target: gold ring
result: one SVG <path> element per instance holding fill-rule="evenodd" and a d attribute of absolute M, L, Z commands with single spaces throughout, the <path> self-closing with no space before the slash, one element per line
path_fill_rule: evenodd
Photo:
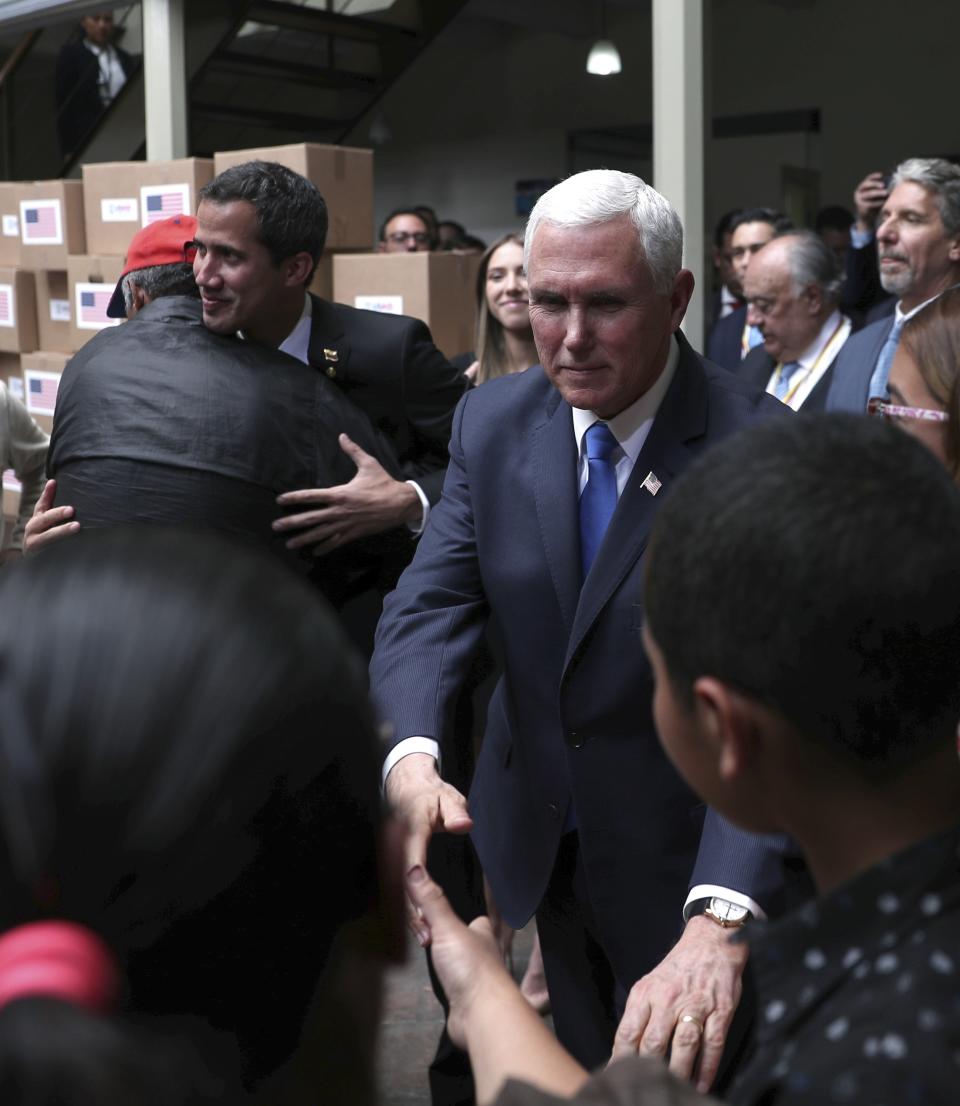
<path fill-rule="evenodd" d="M 699 1019 L 689 1014 L 685 1014 L 680 1017 L 678 1024 L 691 1024 L 696 1026 L 698 1033 L 702 1035 L 704 1031 L 704 1025 Z"/>

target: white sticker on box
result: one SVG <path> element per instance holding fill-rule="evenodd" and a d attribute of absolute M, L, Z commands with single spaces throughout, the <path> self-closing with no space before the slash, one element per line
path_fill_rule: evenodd
<path fill-rule="evenodd" d="M 108 317 L 106 312 L 114 291 L 114 286 L 101 283 L 78 282 L 75 287 L 75 324 L 78 329 L 87 330 L 101 330 L 107 327 L 118 325 L 121 320 Z"/>
<path fill-rule="evenodd" d="M 2 216 L 2 232 L 4 236 L 19 238 L 20 232 L 19 217 L 15 214 L 6 214 Z"/>
<path fill-rule="evenodd" d="M 57 392 L 60 380 L 60 374 L 39 370 L 25 369 L 23 373 L 25 388 L 25 401 L 27 409 L 33 414 L 54 415 Z"/>
<path fill-rule="evenodd" d="M 52 299 L 49 301 L 50 311 L 50 318 L 52 322 L 70 323 L 71 319 L 71 309 L 69 300 L 57 299 Z"/>
<path fill-rule="evenodd" d="M 14 328 L 16 324 L 16 312 L 15 293 L 13 285 L 9 284 L 0 284 L 0 327 Z"/>
<path fill-rule="evenodd" d="M 355 299 L 355 308 L 399 315 L 403 314 L 403 297 L 396 295 L 357 295 Z"/>
<path fill-rule="evenodd" d="M 63 245 L 63 225 L 61 205 L 59 199 L 44 199 L 20 201 L 20 218 L 21 240 L 26 245 Z"/>
<path fill-rule="evenodd" d="M 7 382 L 8 392 L 23 403 L 25 400 L 25 393 L 23 380 L 21 376 L 7 378 Z"/>
<path fill-rule="evenodd" d="M 154 222 L 180 214 L 192 214 L 191 189 L 189 183 L 142 186 L 140 190 L 141 212 L 141 226 L 145 227 Z"/>
<path fill-rule="evenodd" d="M 9 491 L 15 493 L 20 493 L 22 489 L 21 483 L 17 478 L 13 469 L 9 469 L 3 471 L 2 480 L 2 486 L 4 491 Z"/>
<path fill-rule="evenodd" d="M 124 198 L 106 198 L 101 200 L 101 221 L 106 222 L 137 222 L 139 218 L 139 203 L 136 197 L 126 197 Z"/>

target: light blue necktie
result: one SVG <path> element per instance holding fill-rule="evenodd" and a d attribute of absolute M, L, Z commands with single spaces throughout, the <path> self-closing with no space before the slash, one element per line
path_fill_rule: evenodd
<path fill-rule="evenodd" d="M 785 402 L 790 390 L 790 382 L 793 376 L 801 367 L 800 361 L 791 361 L 781 365 L 777 380 L 775 385 L 774 392 L 775 397 Z"/>
<path fill-rule="evenodd" d="M 888 394 L 888 379 L 891 365 L 898 346 L 901 332 L 905 319 L 899 319 L 894 325 L 879 354 L 875 368 L 870 380 L 868 395 L 868 399 L 877 396 L 886 398 Z"/>
<path fill-rule="evenodd" d="M 610 457 L 619 444 L 606 423 L 596 422 L 585 432 L 585 444 L 588 463 L 588 479 L 580 498 L 580 523 L 582 566 L 582 577 L 585 579 L 600 547 L 604 535 L 617 505 L 617 489 L 615 468 Z"/>
<path fill-rule="evenodd" d="M 749 350 L 753 349 L 764 342 L 764 338 L 762 332 L 755 326 L 750 326 L 748 330 L 747 342 Z"/>

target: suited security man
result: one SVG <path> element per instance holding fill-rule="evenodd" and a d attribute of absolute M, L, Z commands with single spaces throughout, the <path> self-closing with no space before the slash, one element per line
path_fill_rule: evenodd
<path fill-rule="evenodd" d="M 372 692 L 396 735 L 384 765 L 386 795 L 409 820 L 408 865 L 422 862 L 433 831 L 470 831 L 497 902 L 510 926 L 537 916 L 556 1028 L 562 1042 L 589 1067 L 605 1061 L 631 986 L 622 1031 L 642 1050 L 672 1048 L 672 1064 L 687 1075 L 701 1052 L 701 1080 L 710 1083 L 738 992 L 743 950 L 727 944 L 723 921 L 741 921 L 776 891 L 779 877 L 770 846 L 708 817 L 659 750 L 651 717 L 652 680 L 640 641 L 642 556 L 653 515 L 677 475 L 711 444 L 752 421 L 785 411 L 774 400 L 696 355 L 678 331 L 693 288 L 693 274 L 681 268 L 682 228 L 668 201 L 631 174 L 596 170 L 576 175 L 546 193 L 532 213 L 525 238 L 532 324 L 543 367 L 492 382 L 466 396 L 457 409 L 444 490 L 412 563 L 386 603 L 371 667 Z M 489 620 L 502 640 L 505 670 L 493 697 L 469 803 L 438 775 L 436 757 L 451 734 L 450 717 L 472 654 Z M 431 937 L 415 913 L 410 921 L 422 944 Z M 680 914 L 690 887 L 689 918 L 684 928 Z"/>
<path fill-rule="evenodd" d="M 745 289 L 748 305 L 748 322 L 760 330 L 764 343 L 750 351 L 735 371 L 738 376 L 759 386 L 794 409 L 823 410 L 836 359 L 851 333 L 851 322 L 837 308 L 842 282 L 837 255 L 816 232 L 797 230 L 774 238 L 753 257 L 746 278 Z"/>
<path fill-rule="evenodd" d="M 328 218 L 324 200 L 312 182 L 278 163 L 252 161 L 227 169 L 201 190 L 197 218 L 195 276 L 200 290 L 204 324 L 218 334 L 240 333 L 251 341 L 280 350 L 322 371 L 368 418 L 393 448 L 402 468 L 401 479 L 394 479 L 375 459 L 346 438 L 341 446 L 357 466 L 357 475 L 348 483 L 331 488 L 302 489 L 279 497 L 282 506 L 307 508 L 277 521 L 275 529 L 288 537 L 291 549 L 312 546 L 318 554 L 328 554 L 351 542 L 404 524 L 419 532 L 441 491 L 453 411 L 467 384 L 433 344 L 427 327 L 420 320 L 365 311 L 326 301 L 306 291 L 325 244 Z M 381 597 L 371 592 L 344 616 L 355 642 L 369 653 Z"/>
<path fill-rule="evenodd" d="M 935 158 L 911 158 L 899 165 L 892 176 L 890 191 L 881 209 L 876 236 L 882 287 L 899 298 L 893 316 L 882 318 L 863 329 L 848 342 L 838 359 L 827 401 L 827 409 L 864 413 L 871 396 L 887 396 L 887 380 L 903 324 L 926 303 L 960 280 L 960 166 Z"/>

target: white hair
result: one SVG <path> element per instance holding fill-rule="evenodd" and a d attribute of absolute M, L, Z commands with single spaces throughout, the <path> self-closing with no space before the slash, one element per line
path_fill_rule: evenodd
<path fill-rule="evenodd" d="M 524 259 L 528 272 L 531 246 L 541 223 L 562 227 L 575 227 L 599 224 L 629 215 L 636 229 L 641 256 L 649 265 L 657 292 L 668 295 L 682 264 L 683 229 L 676 211 L 663 196 L 635 175 L 614 170 L 589 170 L 570 177 L 553 187 L 539 199 L 528 220 L 524 243 Z"/>

